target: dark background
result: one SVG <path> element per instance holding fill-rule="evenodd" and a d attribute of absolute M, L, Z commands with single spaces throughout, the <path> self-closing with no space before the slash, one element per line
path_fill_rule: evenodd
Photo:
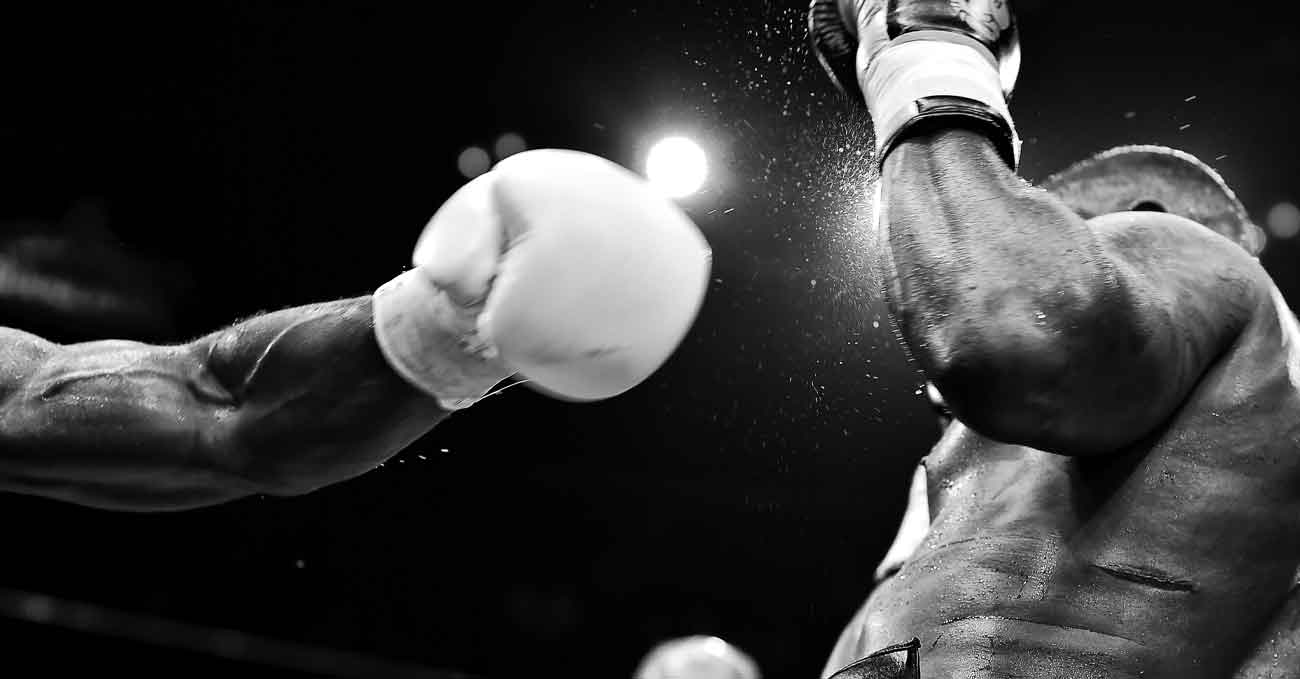
<path fill-rule="evenodd" d="M 0 495 L 0 587 L 39 592 L 123 611 L 485 676 L 629 677 L 642 654 L 666 637 L 719 634 L 754 655 L 767 677 L 814 676 L 842 626 L 869 591 L 871 572 L 893 535 L 910 468 L 938 433 L 865 268 L 863 229 L 870 140 L 865 123 L 836 96 L 803 44 L 803 3 L 612 1 L 532 3 L 425 3 L 406 9 L 340 2 L 88 7 L 47 3 L 0 18 L 0 218 L 54 221 L 79 199 L 101 199 L 116 245 L 172 273 L 158 279 L 174 300 L 173 324 L 142 339 L 179 342 L 258 311 L 369 292 L 402 269 L 424 220 L 462 183 L 456 154 L 515 131 L 533 147 L 575 147 L 639 169 L 647 144 L 667 133 L 688 133 L 707 147 L 714 174 L 706 190 L 681 202 L 714 245 L 713 283 L 698 323 L 663 370 L 628 394 L 600 404 L 566 405 L 517 388 L 454 416 L 387 465 L 354 481 L 294 499 L 257 498 L 179 514 L 116 514 L 12 495 Z M 1293 3 L 1234 4 L 1215 14 L 1163 3 L 1052 3 L 1020 2 L 1025 60 L 1012 108 L 1025 141 L 1022 175 L 1035 179 L 1112 144 L 1159 143 L 1186 149 L 1218 168 L 1259 222 L 1278 201 L 1300 201 L 1296 131 L 1300 17 Z M 168 665 L 237 671 L 195 654 L 177 659 L 150 646 L 10 621 L 2 628 L 9 658 L 31 658 L 47 669 L 76 661 L 153 676 Z M 1294 241 L 1272 241 L 1262 259 L 1293 303 L 1300 291 Z"/>

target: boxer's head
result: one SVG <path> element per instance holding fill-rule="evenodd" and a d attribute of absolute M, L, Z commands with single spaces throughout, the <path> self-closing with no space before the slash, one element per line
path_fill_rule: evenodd
<path fill-rule="evenodd" d="M 1238 243 L 1253 255 L 1258 255 L 1265 242 L 1263 231 L 1251 221 L 1244 207 L 1217 172 L 1190 154 L 1162 146 L 1139 145 L 1117 147 L 1097 154 L 1047 178 L 1039 185 L 1054 194 L 1084 218 L 1122 211 L 1145 210 L 1163 211 L 1190 219 L 1206 226 Z"/>

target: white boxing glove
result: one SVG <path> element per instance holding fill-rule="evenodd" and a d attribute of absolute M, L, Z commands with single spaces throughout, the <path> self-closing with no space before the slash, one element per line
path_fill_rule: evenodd
<path fill-rule="evenodd" d="M 460 189 L 434 214 L 415 247 L 413 268 L 381 287 L 374 295 L 375 330 L 379 346 L 395 371 L 449 408 L 464 408 L 485 395 L 497 382 L 516 372 L 544 393 L 577 401 L 613 397 L 639 384 L 663 364 L 683 338 L 701 306 L 710 270 L 710 248 L 698 229 L 678 207 L 631 172 L 602 158 L 576 151 L 542 149 L 515 154 Z"/>

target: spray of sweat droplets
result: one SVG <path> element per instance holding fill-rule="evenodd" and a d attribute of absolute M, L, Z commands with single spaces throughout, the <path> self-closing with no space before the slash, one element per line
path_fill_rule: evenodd
<path fill-rule="evenodd" d="M 676 119 L 689 120 L 709 146 L 710 163 L 727 177 L 684 205 L 714 245 L 715 277 L 710 303 L 730 305 L 720 315 L 745 327 L 705 329 L 718 345 L 734 347 L 734 363 L 719 370 L 742 370 L 780 385 L 780 394 L 738 397 L 777 400 L 743 412 L 763 412 L 813 428 L 835 426 L 834 436 L 803 431 L 808 453 L 821 445 L 840 446 L 841 426 L 878 420 L 891 383 L 910 397 L 916 385 L 906 383 L 905 361 L 882 350 L 897 352 L 873 267 L 869 187 L 876 177 L 873 136 L 867 115 L 835 89 L 811 52 L 806 38 L 806 3 L 767 3 L 758 8 L 713 3 L 711 20 L 676 43 L 665 37 L 663 50 L 682 54 L 673 66 Z M 783 446 L 770 425 L 754 421 L 755 446 Z M 742 440 L 750 429 L 744 422 L 731 422 Z"/>

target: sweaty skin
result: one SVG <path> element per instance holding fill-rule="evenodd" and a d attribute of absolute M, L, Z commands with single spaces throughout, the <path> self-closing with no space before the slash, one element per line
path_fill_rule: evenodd
<path fill-rule="evenodd" d="M 884 165 L 880 251 L 895 319 L 911 354 L 942 393 L 956 417 L 925 461 L 930 530 L 898 573 L 880 583 L 839 640 L 824 675 L 891 643 L 920 638 L 922 677 L 1218 678 L 1300 676 L 1300 597 L 1295 586 L 1300 544 L 1300 326 L 1256 260 L 1245 249 L 1193 222 L 1163 213 L 1117 213 L 1085 221 L 1014 175 L 979 134 L 955 128 L 914 137 L 893 151 Z"/>
<path fill-rule="evenodd" d="M 116 340 L 60 345 L 19 330 L 0 328 L 0 490 L 38 495 L 100 508 L 131 511 L 178 510 L 220 503 L 255 494 L 295 495 L 360 475 L 407 446 L 448 414 L 432 398 L 415 389 L 388 367 L 375 341 L 369 296 L 282 310 L 257 316 L 184 345 L 163 346 Z M 444 352 L 456 346 L 458 338 L 448 335 Z M 486 375 L 501 368 L 486 362 L 481 367 Z"/>

